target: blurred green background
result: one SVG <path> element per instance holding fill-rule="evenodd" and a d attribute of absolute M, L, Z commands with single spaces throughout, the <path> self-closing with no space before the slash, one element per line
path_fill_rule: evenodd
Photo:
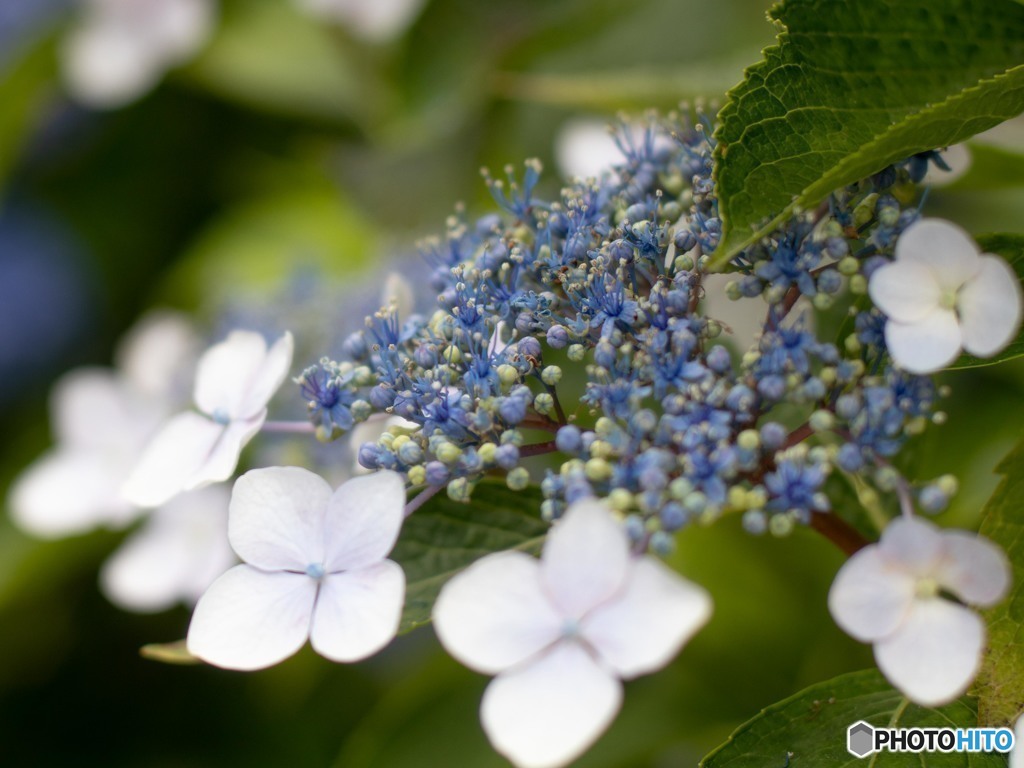
<path fill-rule="evenodd" d="M 719 99 L 773 37 L 762 0 L 431 0 L 398 38 L 375 45 L 300 12 L 286 0 L 224 0 L 211 42 L 152 91 L 124 109 L 97 112 L 75 104 L 62 87 L 56 55 L 74 17 L 70 0 L 0 1 L 0 420 L 0 490 L 49 443 L 45 397 L 56 375 L 79 364 L 109 364 L 115 341 L 148 306 L 170 305 L 196 312 L 213 334 L 232 316 L 265 313 L 268 326 L 291 320 L 310 330 L 308 363 L 348 331 L 288 287 L 311 277 L 329 290 L 359 274 L 373 276 L 425 234 L 439 232 L 457 200 L 475 214 L 492 210 L 478 170 L 538 156 L 545 162 L 547 191 L 557 190 L 554 142 L 566 121 L 588 117 L 610 120 L 617 110 L 672 109 L 683 99 Z M 36 543 L 13 528 L 0 519 L 0 766 L 339 766 L 395 768 L 504 765 L 486 744 L 475 714 L 485 681 L 442 655 L 429 629 L 419 630 L 369 662 L 343 668 L 305 651 L 277 668 L 254 674 L 162 665 L 138 656 L 140 645 L 183 637 L 190 613 L 184 608 L 155 616 L 128 615 L 107 604 L 96 589 L 96 568 L 124 535 L 104 532 L 54 543 Z M 784 541 L 750 538 L 730 522 L 681 535 L 675 561 L 682 572 L 708 586 L 716 601 L 716 617 L 666 672 L 628 684 L 625 711 L 579 766 L 690 766 L 758 709 L 823 678 L 871 664 L 868 650 L 845 638 L 826 615 L 825 594 L 842 557 L 829 543 L 803 531 Z M 951 470 L 966 477 L 964 492 L 946 517 L 969 527 L 995 481 L 990 470 L 1019 432 L 1024 372 L 1013 365 L 949 378 L 957 389 L 946 428 L 916 442 L 907 460 L 923 478 Z M 935 192 L 930 205 L 977 231 L 1013 229 L 1021 202 L 1018 177 L 994 191 Z"/>

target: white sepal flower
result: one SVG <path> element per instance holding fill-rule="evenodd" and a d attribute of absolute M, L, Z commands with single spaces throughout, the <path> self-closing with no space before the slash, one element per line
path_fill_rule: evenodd
<path fill-rule="evenodd" d="M 101 108 L 118 107 L 136 99 L 154 86 L 168 69 L 187 60 L 204 44 L 212 29 L 215 7 L 213 0 L 83 0 L 80 22 L 64 42 L 62 58 L 65 79 L 73 97 L 88 105 Z"/>
<path fill-rule="evenodd" d="M 172 417 L 147 446 L 124 487 L 125 496 L 140 506 L 159 506 L 180 492 L 197 488 L 210 483 L 227 480 L 234 472 L 242 449 L 262 427 L 267 415 L 267 404 L 286 378 L 292 360 L 293 342 L 291 334 L 287 332 L 268 349 L 262 334 L 246 331 L 233 331 L 226 339 L 207 350 L 200 359 L 197 368 L 194 397 L 199 413 L 188 411 Z"/>
<path fill-rule="evenodd" d="M 382 43 L 399 36 L 409 27 L 418 15 L 426 0 L 295 0 L 300 8 L 310 14 L 345 26 L 356 36 L 373 43 Z"/>
<path fill-rule="evenodd" d="M 1013 340 L 1020 326 L 1022 313 L 1022 295 L 1019 280 L 1007 263 L 998 256 L 981 253 L 969 235 L 956 225 L 940 219 L 922 219 L 907 228 L 898 239 L 895 250 L 896 261 L 878 268 L 871 276 L 868 288 L 873 301 L 888 317 L 884 332 L 887 346 L 895 363 L 907 371 L 920 374 L 934 372 L 953 362 L 962 350 L 980 357 L 994 356 Z"/>
<path fill-rule="evenodd" d="M 227 538 L 227 518 L 230 493 L 224 485 L 215 485 L 179 495 L 152 513 L 139 530 L 132 534 L 104 564 L 100 576 L 101 589 L 110 601 L 122 609 L 143 613 L 162 611 L 180 602 L 192 605 L 214 580 L 234 564 L 236 560 Z"/>
<path fill-rule="evenodd" d="M 588 748 L 614 719 L 622 699 L 621 681 L 663 668 L 711 615 L 711 600 L 707 593 L 651 557 L 632 557 L 626 532 L 603 505 L 592 500 L 573 504 L 549 535 L 540 561 L 523 553 L 508 551 L 486 556 L 449 581 L 442 590 L 433 610 L 434 627 L 444 647 L 457 660 L 478 672 L 497 675 L 485 691 L 481 711 L 482 725 L 495 748 L 518 766 L 536 768 L 565 765 Z"/>
<path fill-rule="evenodd" d="M 50 409 L 55 445 L 25 470 L 11 487 L 9 504 L 13 520 L 31 535 L 50 538 L 84 533 L 98 525 L 123 526 L 138 516 L 139 509 L 120 492 L 141 451 L 163 420 L 182 404 L 170 378 L 153 379 L 153 371 L 189 370 L 194 362 L 193 352 L 196 342 L 194 331 L 182 315 L 159 311 L 142 318 L 122 342 L 117 353 L 119 369 L 80 368 L 63 375 L 51 392 Z"/>
<path fill-rule="evenodd" d="M 1004 598 L 1011 580 L 1010 568 L 1002 551 L 986 538 L 960 531 L 943 530 L 919 518 L 898 518 L 887 526 L 879 542 L 857 552 L 842 566 L 829 592 L 829 608 L 837 624 L 855 639 L 873 644 L 877 665 L 890 682 L 917 705 L 938 706 L 962 696 L 977 673 L 985 641 L 985 626 L 977 614 L 965 605 L 941 596 L 944 590 L 969 605 L 988 607 Z"/>
<path fill-rule="evenodd" d="M 188 652 L 214 665 L 230 669 L 253 670 L 276 664 L 295 653 L 309 639 L 315 651 L 333 661 L 348 662 L 363 659 L 382 649 L 398 632 L 406 583 L 402 568 L 388 558 L 404 519 L 405 491 L 401 475 L 386 471 L 348 481 L 333 491 L 324 479 L 302 468 L 273 467 L 250 471 L 236 481 L 231 498 L 228 535 L 234 550 L 244 562 L 223 574 L 198 601 L 188 632 Z"/>

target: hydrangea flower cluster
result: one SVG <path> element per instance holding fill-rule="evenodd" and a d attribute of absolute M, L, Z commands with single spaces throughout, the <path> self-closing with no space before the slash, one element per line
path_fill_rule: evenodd
<path fill-rule="evenodd" d="M 537 193 L 541 173 L 539 162 L 527 162 L 522 178 L 486 179 L 503 213 L 471 222 L 460 211 L 451 217 L 445 238 L 427 240 L 420 246 L 430 264 L 439 307 L 421 314 L 402 314 L 393 305 L 366 319 L 366 328 L 347 337 L 342 361 L 324 360 L 301 376 L 303 397 L 321 437 L 335 436 L 380 413 L 404 418 L 408 427 L 391 429 L 359 447 L 358 460 L 365 467 L 403 473 L 412 486 L 445 487 L 451 499 L 469 500 L 475 482 L 487 473 L 501 473 L 514 490 L 531 480 L 523 461 L 540 453 L 557 453 L 562 459 L 540 483 L 546 498 L 542 513 L 556 520 L 570 503 L 599 497 L 628 518 L 628 528 L 637 547 L 668 550 L 672 534 L 694 519 L 708 521 L 726 512 L 742 512 L 748 529 L 781 533 L 828 511 L 826 479 L 835 468 L 891 491 L 895 479 L 888 461 L 929 419 L 942 420 L 936 408 L 939 392 L 916 359 L 888 343 L 903 318 L 855 301 L 840 338 L 816 331 L 816 315 L 846 308 L 834 304 L 842 295 L 875 296 L 900 259 L 934 226 L 890 193 L 910 172 L 901 166 L 838 192 L 817 210 L 794 216 L 777 234 L 742 253 L 726 290 L 732 299 L 763 298 L 766 317 L 758 341 L 748 350 L 731 344 L 727 318 L 707 317 L 702 307 L 708 254 L 717 246 L 721 229 L 712 180 L 712 142 L 701 122 L 651 122 L 643 132 L 623 130 L 618 139 L 625 161 L 597 179 L 578 179 L 551 201 Z M 947 478 L 920 487 L 930 512 L 945 506 L 953 484 Z M 998 323 L 1003 344 L 1016 331 L 1017 317 L 1006 311 Z M 568 365 L 586 373 L 567 375 Z"/>

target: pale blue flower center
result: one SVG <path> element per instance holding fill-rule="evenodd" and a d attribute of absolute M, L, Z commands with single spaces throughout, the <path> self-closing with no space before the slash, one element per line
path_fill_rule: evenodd
<path fill-rule="evenodd" d="M 224 408 L 217 408 L 212 412 L 212 417 L 215 422 L 221 425 L 228 425 L 230 421 L 230 416 Z"/>
<path fill-rule="evenodd" d="M 324 574 L 324 569 L 321 563 L 312 563 L 307 566 L 305 572 L 311 578 L 315 580 L 319 580 L 323 578 Z"/>
<path fill-rule="evenodd" d="M 580 635 L 580 626 L 578 621 L 574 619 L 567 619 L 562 623 L 561 634 L 563 639 L 570 640 L 577 639 Z"/>
<path fill-rule="evenodd" d="M 958 292 L 956 289 L 944 289 L 940 296 L 939 303 L 942 308 L 947 309 L 953 309 L 957 308 Z"/>
<path fill-rule="evenodd" d="M 918 598 L 925 599 L 934 597 L 938 595 L 940 591 L 940 585 L 935 579 L 926 577 L 918 579 L 915 586 L 915 593 Z"/>

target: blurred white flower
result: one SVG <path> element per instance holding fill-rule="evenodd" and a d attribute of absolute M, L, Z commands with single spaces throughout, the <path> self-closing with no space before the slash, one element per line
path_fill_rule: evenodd
<path fill-rule="evenodd" d="M 426 0 L 295 0 L 299 8 L 315 16 L 347 27 L 353 34 L 370 42 L 382 43 L 401 35 L 415 20 Z"/>
<path fill-rule="evenodd" d="M 970 167 L 972 161 L 970 149 L 965 143 L 952 145 L 941 151 L 941 160 L 945 163 L 949 170 L 942 169 L 933 163 L 929 163 L 928 168 L 921 182 L 926 185 L 939 187 L 949 185 L 966 174 Z"/>
<path fill-rule="evenodd" d="M 114 108 L 132 101 L 154 87 L 167 70 L 187 60 L 205 43 L 212 29 L 215 13 L 215 0 L 80 0 L 81 9 L 78 23 L 64 42 L 61 56 L 65 80 L 73 96 L 84 104 L 100 108 Z"/>
<path fill-rule="evenodd" d="M 139 530 L 132 534 L 105 563 L 100 574 L 101 589 L 111 602 L 124 609 L 139 612 L 155 612 L 167 609 L 179 602 L 193 604 L 215 579 L 227 570 L 236 561 L 227 536 L 229 492 L 224 485 L 215 485 L 179 495 L 153 512 Z"/>
<path fill-rule="evenodd" d="M 976 613 L 966 606 L 942 596 L 943 589 L 969 605 L 988 607 L 1004 598 L 1011 580 L 1010 568 L 1002 551 L 986 538 L 960 531 L 944 531 L 918 518 L 897 518 L 886 527 L 879 542 L 857 552 L 841 568 L 829 593 L 829 608 L 839 627 L 858 640 L 873 643 L 876 662 L 887 679 L 908 698 L 923 706 L 939 706 L 962 696 L 977 673 L 985 641 L 985 626 Z"/>
<path fill-rule="evenodd" d="M 895 363 L 907 371 L 920 374 L 934 372 L 953 362 L 962 350 L 980 357 L 992 357 L 1013 340 L 1020 326 L 1022 310 L 1021 288 L 1017 276 L 1004 260 L 997 256 L 981 253 L 969 235 L 956 225 L 940 219 L 922 219 L 910 226 L 896 242 L 895 261 L 878 268 L 871 276 L 868 288 L 872 300 L 888 317 L 884 332 L 887 346 Z"/>
<path fill-rule="evenodd" d="M 229 478 L 234 472 L 242 449 L 260 429 L 267 417 L 267 405 L 286 377 L 292 361 L 293 339 L 287 332 L 268 349 L 262 334 L 248 331 L 233 331 L 226 339 L 207 350 L 200 359 L 197 367 L 194 396 L 199 413 L 188 411 L 172 417 L 146 446 L 124 487 L 125 497 L 141 506 L 159 506 L 178 493 Z"/>
<path fill-rule="evenodd" d="M 309 639 L 315 651 L 334 661 L 347 662 L 363 659 L 382 649 L 397 633 L 403 605 L 406 578 L 400 566 L 386 558 L 393 547 L 404 519 L 405 489 L 401 475 L 386 471 L 348 481 L 334 491 L 321 477 L 299 467 L 274 467 L 250 471 L 236 481 L 230 504 L 228 536 L 235 551 L 244 562 L 221 576 L 198 601 L 188 632 L 188 652 L 214 665 L 232 669 L 249 670 L 271 666 L 294 654 Z"/>
<path fill-rule="evenodd" d="M 478 672 L 497 675 L 485 692 L 481 709 L 483 727 L 495 748 L 519 767 L 564 766 L 590 746 L 613 720 L 621 704 L 621 681 L 661 669 L 710 617 L 712 605 L 707 593 L 651 557 L 631 557 L 627 534 L 604 506 L 594 500 L 575 503 L 549 534 L 540 561 L 520 552 L 507 551 L 486 556 L 447 582 L 432 611 L 435 629 L 442 644 L 453 657 Z"/>
<path fill-rule="evenodd" d="M 13 483 L 8 504 L 14 521 L 27 532 L 40 537 L 60 537 L 84 532 L 98 525 L 123 526 L 136 517 L 140 509 L 122 495 L 121 489 L 144 445 L 168 415 L 183 402 L 171 371 L 190 371 L 197 342 L 194 330 L 182 315 L 161 311 L 144 317 L 123 341 L 118 353 L 119 370 L 86 367 L 69 372 L 55 386 L 51 394 L 51 416 L 56 445 L 40 457 Z"/>
<path fill-rule="evenodd" d="M 557 166 L 563 178 L 596 178 L 615 164 L 623 162 L 623 154 L 616 144 L 606 121 L 595 119 L 573 119 L 566 122 L 559 131 L 555 141 L 555 157 Z"/>

